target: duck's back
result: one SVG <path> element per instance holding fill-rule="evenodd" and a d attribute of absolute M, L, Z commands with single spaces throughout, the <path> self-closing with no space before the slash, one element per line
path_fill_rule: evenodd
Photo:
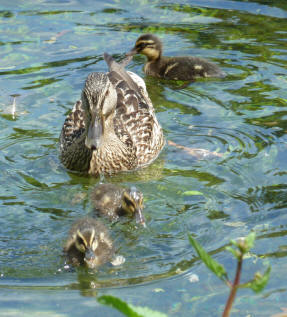
<path fill-rule="evenodd" d="M 205 59 L 197 57 L 191 56 L 167 57 L 162 56 L 159 61 L 147 63 L 145 70 L 146 74 L 166 79 L 181 80 L 192 80 L 199 77 L 217 77 L 221 78 L 225 76 L 225 73 L 215 64 Z"/>
<path fill-rule="evenodd" d="M 81 171 L 87 171 L 91 174 L 111 174 L 123 171 L 134 170 L 149 164 L 156 159 L 165 143 L 161 126 L 159 124 L 155 115 L 153 106 L 148 96 L 143 80 L 135 74 L 128 73 L 123 67 L 115 62 L 110 58 L 112 66 L 106 75 L 116 90 L 117 96 L 117 101 L 112 117 L 107 118 L 109 124 L 101 141 L 101 145 L 95 149 L 88 149 L 85 144 L 86 131 L 85 112 L 82 101 L 78 101 L 75 105 L 71 113 L 67 116 L 62 129 L 60 140 L 61 160 L 66 167 L 72 170 Z"/>
<path fill-rule="evenodd" d="M 94 211 L 95 212 L 101 215 L 105 215 L 109 217 L 114 220 L 117 220 L 118 216 L 118 211 L 121 207 L 121 200 L 123 189 L 113 184 L 100 184 L 91 190 L 90 197 L 91 201 Z"/>
<path fill-rule="evenodd" d="M 117 136 L 124 143 L 134 148 L 137 160 L 137 168 L 138 168 L 151 163 L 159 154 L 165 143 L 162 129 L 155 115 L 153 106 L 148 96 L 145 85 L 142 79 L 132 72 L 128 74 L 131 78 L 136 88 L 132 90 L 127 81 L 123 80 L 121 76 L 117 73 L 113 71 L 109 73 L 109 78 L 116 88 L 118 98 L 116 110 L 116 114 L 114 118 L 114 129 Z"/>

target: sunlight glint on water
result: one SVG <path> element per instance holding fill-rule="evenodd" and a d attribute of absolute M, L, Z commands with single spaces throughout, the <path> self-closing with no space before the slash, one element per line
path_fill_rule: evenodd
<path fill-rule="evenodd" d="M 6 299 L 1 303 L 0 314 L 16 315 L 25 308 L 27 316 L 43 313 L 64 316 L 79 316 L 94 311 L 96 306 L 99 314 L 113 316 L 113 310 L 99 306 L 93 297 L 103 294 L 115 295 L 135 305 L 147 306 L 174 316 L 219 316 L 227 296 L 227 290 L 221 282 L 212 277 L 198 260 L 187 239 L 188 231 L 232 273 L 234 268 L 229 255 L 222 249 L 231 239 L 246 235 L 252 230 L 256 231 L 258 239 L 250 258 L 245 261 L 245 280 L 269 263 L 272 267 L 271 280 L 262 297 L 241 289 L 236 303 L 237 316 L 255 315 L 268 316 L 281 312 L 287 300 L 285 274 L 286 261 L 287 187 L 286 162 L 286 74 L 287 56 L 285 46 L 287 30 L 287 7 L 284 1 L 274 3 L 263 1 L 186 1 L 178 2 L 164 1 L 148 2 L 144 1 L 94 2 L 87 0 L 82 3 L 76 1 L 54 2 L 44 1 L 36 4 L 31 1 L 12 3 L 5 0 L 0 12 L 1 49 L 0 56 L 0 127 L 0 183 L 0 292 Z M 118 59 L 131 48 L 139 35 L 148 32 L 156 34 L 163 40 L 166 55 L 195 55 L 211 59 L 229 74 L 224 80 L 199 80 L 182 89 L 177 84 L 145 77 L 142 68 L 145 58 L 137 55 L 127 68 L 145 78 L 148 90 L 167 139 L 185 148 L 167 145 L 158 160 L 149 168 L 133 173 L 116 175 L 105 180 L 124 185 L 134 184 L 144 193 L 147 228 L 136 228 L 135 222 L 125 220 L 109 227 L 119 253 L 127 261 L 121 266 L 104 265 L 97 273 L 66 269 L 62 248 L 72 221 L 91 212 L 88 193 L 99 179 L 68 172 L 59 162 L 58 139 L 65 116 L 79 97 L 85 79 L 90 72 L 108 70 L 101 55 L 107 51 Z M 199 148 L 220 153 L 218 157 L 199 160 L 191 155 L 187 148 Z M 189 277 L 193 273 L 200 280 L 191 284 Z M 260 256 L 264 261 L 255 261 Z"/>

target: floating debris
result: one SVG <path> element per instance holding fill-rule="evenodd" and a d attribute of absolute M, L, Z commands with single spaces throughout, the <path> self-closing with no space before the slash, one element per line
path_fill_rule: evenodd
<path fill-rule="evenodd" d="M 17 112 L 17 109 L 16 98 L 22 95 L 19 94 L 12 94 L 9 96 L 13 98 L 12 104 L 8 105 L 4 104 L 0 104 L 4 107 L 1 107 L 0 112 L 2 112 L 1 116 L 2 116 L 10 120 L 15 120 L 17 116 L 18 115 L 27 114 L 28 112 L 24 110 L 24 111 L 19 112 L 19 108 Z"/>
<path fill-rule="evenodd" d="M 221 157 L 224 155 L 221 153 L 219 153 L 211 151 L 205 149 L 195 148 L 191 148 L 181 145 L 177 144 L 174 142 L 169 140 L 168 143 L 168 145 L 173 146 L 179 149 L 181 149 L 185 151 L 190 155 L 195 157 L 198 159 L 203 159 L 217 157 Z"/>
<path fill-rule="evenodd" d="M 11 112 L 13 119 L 15 119 L 16 113 L 16 97 L 20 96 L 20 94 L 13 94 L 9 96 L 13 97 L 13 100 Z"/>
<path fill-rule="evenodd" d="M 245 225 L 246 223 L 239 221 L 235 222 L 225 222 L 224 225 L 232 227 L 240 227 Z"/>
<path fill-rule="evenodd" d="M 199 278 L 197 274 L 188 274 L 188 278 L 189 282 L 194 283 L 199 282 Z"/>
<path fill-rule="evenodd" d="M 111 262 L 112 265 L 114 266 L 118 266 L 124 263 L 125 263 L 125 258 L 123 256 L 119 255 L 120 256 L 116 256 Z"/>
<path fill-rule="evenodd" d="M 69 32 L 72 30 L 64 30 L 62 31 L 55 34 L 57 35 L 51 36 L 49 40 L 45 40 L 44 43 L 53 44 L 57 41 L 57 39 Z"/>

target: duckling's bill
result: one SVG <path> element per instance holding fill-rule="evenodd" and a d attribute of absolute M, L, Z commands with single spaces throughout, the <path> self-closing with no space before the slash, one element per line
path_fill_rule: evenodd
<path fill-rule="evenodd" d="M 93 250 L 90 248 L 88 248 L 85 253 L 85 255 L 84 260 L 88 268 L 94 269 L 97 265 L 98 263 L 96 255 L 95 255 Z"/>
<path fill-rule="evenodd" d="M 129 57 L 133 56 L 139 53 L 138 52 L 138 51 L 136 47 L 133 47 L 130 51 L 126 53 L 126 56 Z"/>
<path fill-rule="evenodd" d="M 138 208 L 135 212 L 136 223 L 141 224 L 145 229 L 146 227 L 145 218 L 143 214 L 143 212 L 141 208 Z"/>

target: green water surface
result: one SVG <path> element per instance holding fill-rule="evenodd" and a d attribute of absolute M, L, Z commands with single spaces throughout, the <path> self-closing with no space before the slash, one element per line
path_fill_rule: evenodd
<path fill-rule="evenodd" d="M 221 316 L 229 289 L 205 268 L 188 242 L 187 233 L 191 233 L 213 257 L 224 264 L 232 279 L 236 265 L 230 254 L 224 250 L 230 239 L 245 236 L 253 229 L 257 235 L 256 246 L 244 263 L 242 281 L 250 279 L 257 270 L 264 271 L 270 263 L 272 270 L 270 280 L 265 290 L 257 296 L 248 289 L 239 290 L 233 310 L 235 316 L 271 316 L 287 310 L 287 162 L 287 2 L 266 0 L 247 1 L 211 0 L 139 1 L 45 0 L 0 0 L 0 239 L 0 316 L 121 316 L 118 312 L 97 303 L 96 296 L 106 294 L 117 296 L 134 305 L 145 306 L 165 313 L 169 316 Z M 135 173 L 121 174 L 104 180 L 123 185 L 135 185 L 144 193 L 147 228 L 137 228 L 134 222 L 126 219 L 109 227 L 119 254 L 125 256 L 126 262 L 120 266 L 103 265 L 97 273 L 80 270 L 66 269 L 62 250 L 69 228 L 73 221 L 91 212 L 88 196 L 89 191 L 100 179 L 67 171 L 59 162 L 59 135 L 66 115 L 80 95 L 85 78 L 92 71 L 108 71 L 102 55 L 106 51 L 118 59 L 133 46 L 138 36 L 147 32 L 154 33 L 163 40 L 165 55 L 194 55 L 204 57 L 216 63 L 228 74 L 227 78 L 216 80 L 199 80 L 180 90 L 177 84 L 145 77 L 142 68 L 145 58 L 137 55 L 127 67 L 144 78 L 158 117 L 167 139 L 188 148 L 199 148 L 222 153 L 221 157 L 196 159 L 187 151 L 167 144 L 158 160 L 147 169 Z"/>

